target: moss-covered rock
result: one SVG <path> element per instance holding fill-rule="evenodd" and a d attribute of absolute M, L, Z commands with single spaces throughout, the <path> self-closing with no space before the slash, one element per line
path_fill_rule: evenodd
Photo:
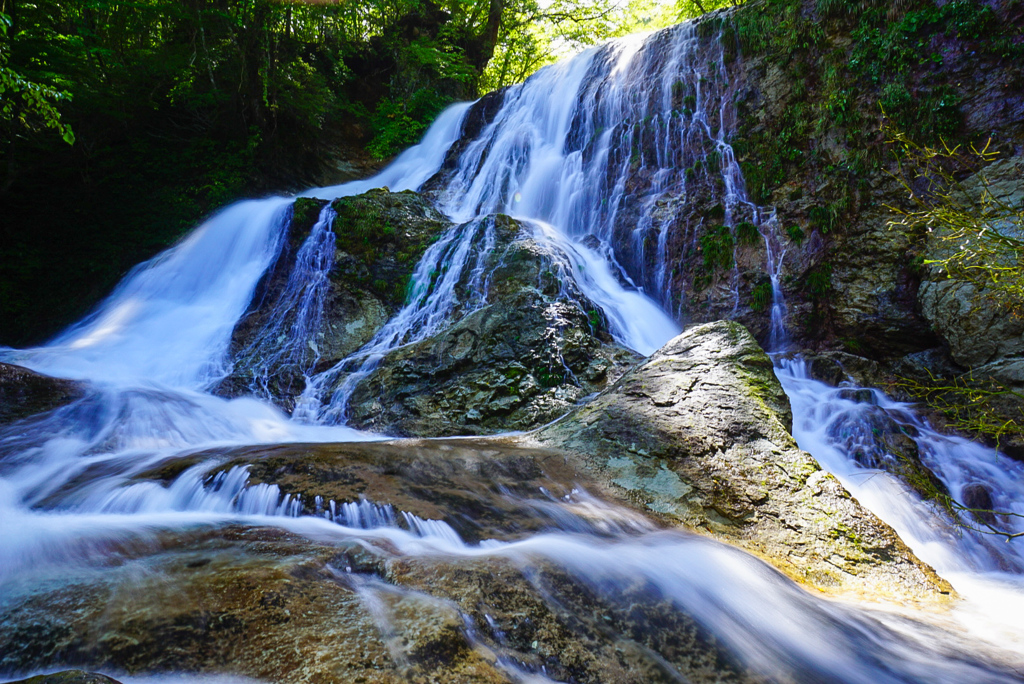
<path fill-rule="evenodd" d="M 494 216 L 495 243 L 482 269 L 486 274 L 486 306 L 469 312 L 427 340 L 398 348 L 386 356 L 375 371 L 359 383 L 349 403 L 349 425 L 398 436 L 442 436 L 462 434 L 484 434 L 536 427 L 559 417 L 584 397 L 604 388 L 618 377 L 640 357 L 612 343 L 603 315 L 559 269 L 558 264 L 566 258 L 553 246 L 536 238 L 531 231 L 508 216 Z"/>
<path fill-rule="evenodd" d="M 393 193 L 386 188 L 369 191 L 361 195 L 339 198 L 331 204 L 337 214 L 333 226 L 336 239 L 336 255 L 331 277 L 333 284 L 352 293 L 369 293 L 381 301 L 392 314 L 405 303 L 411 274 L 425 251 L 452 224 L 421 195 L 412 191 Z"/>
<path fill-rule="evenodd" d="M 0 363 L 0 425 L 8 423 L 63 406 L 83 396 L 85 389 L 83 384 L 79 382 L 47 376 L 16 365 Z"/>
<path fill-rule="evenodd" d="M 410 191 L 393 193 L 383 187 L 358 196 L 336 199 L 331 205 L 336 214 L 330 227 L 335 245 L 321 316 L 312 330 L 282 359 L 275 356 L 283 344 L 292 344 L 287 334 L 294 312 L 281 311 L 289 305 L 282 301 L 299 249 L 323 211 L 326 201 L 304 198 L 297 199 L 279 256 L 258 287 L 249 312 L 238 323 L 232 335 L 231 351 L 235 368 L 216 390 L 220 395 L 233 396 L 255 393 L 291 412 L 296 398 L 304 390 L 306 374 L 330 367 L 368 342 L 405 300 L 409 277 L 426 248 L 452 225 L 421 196 Z M 286 317 L 279 333 L 266 340 L 266 330 L 281 316 Z M 275 359 L 273 368 L 268 367 L 266 359 Z"/>
<path fill-rule="evenodd" d="M 773 373 L 771 361 L 744 327 L 728 321 L 691 327 L 582 408 L 534 434 L 537 443 L 577 453 L 600 478 L 607 479 L 638 505 L 735 543 L 769 560 L 789 575 L 823 589 L 877 593 L 903 599 L 933 600 L 951 592 L 949 585 L 915 557 L 892 530 L 854 500 L 833 476 L 823 473 L 814 458 L 797 447 L 788 430 L 791 419 L 788 401 Z"/>

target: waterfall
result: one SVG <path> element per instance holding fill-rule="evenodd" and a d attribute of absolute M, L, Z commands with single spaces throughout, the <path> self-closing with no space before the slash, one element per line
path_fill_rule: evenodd
<path fill-rule="evenodd" d="M 261 280 L 284 249 L 291 198 L 242 201 L 216 214 L 171 249 L 133 270 L 95 312 L 41 348 L 0 351 L 0 359 L 90 383 L 86 398 L 0 433 L 0 583 L 45 563 L 68 563 L 120 541 L 199 526 L 268 524 L 317 539 L 356 540 L 415 558 L 510 558 L 521 564 L 554 563 L 603 594 L 614 596 L 631 581 L 646 583 L 668 602 L 685 608 L 763 677 L 784 681 L 900 682 L 1000 682 L 1014 679 L 931 643 L 912 627 L 814 598 L 748 555 L 699 537 L 635 526 L 597 528 L 556 502 L 537 507 L 558 511 L 548 533 L 523 535 L 518 541 L 466 544 L 450 525 L 366 501 L 301 501 L 272 484 L 251 484 L 243 466 L 213 472 L 223 446 L 372 439 L 343 425 L 352 390 L 392 351 L 427 338 L 488 302 L 487 255 L 495 249 L 494 214 L 508 213 L 550 251 L 569 300 L 579 293 L 602 308 L 617 342 L 648 355 L 678 333 L 687 314 L 679 293 L 682 254 L 700 248 L 699 231 L 718 227 L 732 255 L 727 281 L 733 315 L 742 305 L 737 255 L 740 225 L 752 225 L 764 244 L 772 295 L 770 348 L 786 349 L 785 304 L 780 278 L 785 252 L 773 210 L 751 202 L 729 140 L 735 130 L 734 91 L 721 38 L 703 36 L 695 21 L 656 33 L 616 40 L 544 69 L 500 94 L 500 104 L 471 136 L 462 134 L 472 103 L 444 111 L 421 141 L 373 178 L 302 193 L 331 200 L 385 185 L 394 190 L 427 188 L 454 225 L 428 248 L 415 268 L 407 303 L 360 349 L 328 370 L 316 370 L 319 352 L 310 334 L 320 320 L 334 252 L 333 211 L 327 206 L 301 246 L 270 320 L 236 360 L 251 372 L 253 395 L 265 397 L 274 370 L 293 366 L 307 383 L 291 418 L 255 398 L 224 400 L 207 392 L 230 372 L 231 332 L 247 310 Z M 801 363 L 779 358 L 777 372 L 793 404 L 795 438 L 969 599 L 964 620 L 983 633 L 988 626 L 969 611 L 1001 608 L 996 621 L 1015 640 L 1024 635 L 1024 558 L 1015 546 L 965 531 L 882 469 L 889 453 L 864 453 L 872 412 L 881 412 L 913 433 L 923 462 L 957 498 L 970 487 L 983 487 L 997 510 L 1024 514 L 1024 469 L 973 443 L 937 434 L 908 407 L 871 390 L 866 401 L 809 379 Z M 139 475 L 204 449 L 203 461 L 164 483 L 136 481 Z M 682 208 L 700 201 L 714 209 L 707 224 L 681 222 Z M 1001 530 L 1024 530 L 1012 516 L 994 522 Z"/>
<path fill-rule="evenodd" d="M 332 225 L 337 213 L 327 204 L 295 256 L 294 265 L 280 295 L 272 304 L 270 319 L 248 345 L 238 355 L 240 362 L 251 378 L 249 388 L 251 392 L 269 400 L 272 396 L 270 385 L 273 376 L 294 368 L 307 379 L 320 356 L 316 343 L 315 333 L 322 317 L 325 298 L 330 285 L 329 273 L 334 263 L 335 238 Z"/>

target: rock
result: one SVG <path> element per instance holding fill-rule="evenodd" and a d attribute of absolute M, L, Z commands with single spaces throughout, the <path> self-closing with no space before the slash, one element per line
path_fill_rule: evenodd
<path fill-rule="evenodd" d="M 491 433 L 532 428 L 556 419 L 584 397 L 608 386 L 640 357 L 612 343 L 599 308 L 585 297 L 569 279 L 558 277 L 558 264 L 566 259 L 552 246 L 536 239 L 530 230 L 506 216 L 494 217 L 495 243 L 482 269 L 488 273 L 486 303 L 426 340 L 398 348 L 383 359 L 378 368 L 358 385 L 349 404 L 349 425 L 397 436 L 438 436 Z M 459 283 L 459 291 L 470 285 Z"/>
<path fill-rule="evenodd" d="M 12 422 L 65 405 L 83 396 L 85 389 L 83 384 L 75 381 L 47 376 L 16 365 L 0 363 L 0 425 Z"/>
<path fill-rule="evenodd" d="M 231 352 L 234 362 L 233 371 L 215 391 L 228 397 L 254 393 L 290 412 L 297 397 L 305 387 L 306 374 L 328 368 L 366 344 L 404 302 L 410 277 L 425 249 L 451 224 L 419 194 L 410 191 L 393 193 L 384 188 L 333 201 L 332 208 L 338 213 L 331 227 L 334 237 L 333 263 L 328 274 L 329 283 L 323 299 L 323 312 L 301 340 L 291 340 L 295 303 L 282 300 L 299 251 L 326 202 L 304 198 L 296 199 L 287 237 L 277 260 L 261 283 L 249 312 L 237 325 L 232 335 Z"/>
<path fill-rule="evenodd" d="M 904 233 L 889 228 L 887 224 L 893 215 L 883 207 L 866 209 L 847 229 L 844 235 L 835 237 L 835 250 L 843 256 L 831 262 L 830 299 L 833 333 L 840 342 L 859 354 L 881 358 L 893 358 L 936 346 L 938 341 L 927 323 L 917 312 L 918 283 L 907 268 L 913 243 Z"/>
<path fill-rule="evenodd" d="M 280 531 L 231 529 L 165 538 L 161 554 L 129 558 L 97 579 L 86 574 L 26 595 L 8 596 L 0 612 L 0 665 L 7 671 L 47 667 L 52 663 L 82 661 L 128 673 L 223 672 L 277 682 L 356 681 L 387 683 L 426 680 L 440 682 L 509 682 L 485 656 L 469 646 L 463 629 L 452 622 L 450 608 L 435 605 L 411 606 L 416 600 L 428 605 L 430 597 L 410 596 L 403 605 L 390 606 L 393 616 L 385 617 L 365 604 L 373 597 L 335 565 L 344 561 L 346 548 L 316 544 Z M 403 598 L 383 593 L 381 603 Z M 376 570 L 381 573 L 387 561 L 378 557 Z"/>
<path fill-rule="evenodd" d="M 619 592 L 602 592 L 577 573 L 532 554 L 463 555 L 405 554 L 383 536 L 358 539 L 325 521 L 308 539 L 282 530 L 232 527 L 160 535 L 156 541 L 125 545 L 117 562 L 100 573 L 64 567 L 59 580 L 36 571 L 0 604 L 0 669 L 24 671 L 64 662 L 87 662 L 132 674 L 178 671 L 201 673 L 229 672 L 266 681 L 295 682 L 502 682 L 521 681 L 507 662 L 563 682 L 643 684 L 678 681 L 679 673 L 696 684 L 759 682 L 700 623 L 654 588 L 632 578 Z M 248 463 L 251 483 L 273 481 L 311 506 L 316 495 L 354 501 L 361 493 L 426 518 L 443 519 L 491 539 L 513 540 L 546 529 L 571 512 L 586 532 L 615 531 L 618 524 L 654 528 L 639 515 L 589 497 L 572 504 L 564 498 L 579 486 L 600 494 L 602 486 L 552 450 L 521 448 L 510 439 L 236 447 L 192 456 L 222 459 L 221 469 Z M 172 473 L 159 468 L 139 477 L 160 479 Z"/>
<path fill-rule="evenodd" d="M 966 369 L 1000 361 L 1008 358 L 1024 356 L 1024 320 L 1017 318 L 988 300 L 973 284 L 954 280 L 927 281 L 921 285 L 920 299 L 921 311 L 949 346 L 951 357 Z"/>
<path fill-rule="evenodd" d="M 832 386 L 839 386 L 845 382 L 851 382 L 862 387 L 888 388 L 892 380 L 883 364 L 870 359 L 840 351 L 827 351 L 816 353 L 802 353 L 798 355 L 805 360 L 810 376 Z"/>
<path fill-rule="evenodd" d="M 38 675 L 26 679 L 15 681 L 8 684 L 121 684 L 114 679 L 102 674 L 80 670 L 67 670 L 64 671 Z"/>
<path fill-rule="evenodd" d="M 301 498 L 303 513 L 322 516 L 326 502 L 317 508 L 316 497 L 324 501 L 348 502 L 366 499 L 385 504 L 426 519 L 443 519 L 468 542 L 490 539 L 508 540 L 527 532 L 537 532 L 550 525 L 550 519 L 522 501 L 545 491 L 558 495 L 567 494 L 576 483 L 598 492 L 601 486 L 584 479 L 578 469 L 550 450 L 521 448 L 509 439 L 487 440 L 407 440 L 330 444 L 307 444 L 236 448 L 202 453 L 187 461 L 188 466 L 212 456 L 223 462 L 213 473 L 247 466 L 250 482 L 276 485 L 283 494 Z M 177 460 L 140 476 L 169 482 L 181 472 L 181 463 Z"/>
<path fill-rule="evenodd" d="M 788 402 L 773 373 L 771 362 L 744 327 L 728 321 L 692 326 L 581 409 L 532 435 L 538 445 L 566 450 L 584 460 L 591 472 L 617 486 L 636 505 L 732 542 L 772 562 L 790 576 L 826 590 L 876 592 L 895 597 L 931 600 L 951 592 L 949 585 L 913 556 L 892 530 L 857 503 L 833 477 L 822 472 L 810 454 L 800 451 L 787 430 L 791 420 Z"/>

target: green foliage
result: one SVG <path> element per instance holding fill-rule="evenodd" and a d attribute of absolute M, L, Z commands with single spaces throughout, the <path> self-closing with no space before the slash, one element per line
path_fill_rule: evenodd
<path fill-rule="evenodd" d="M 407 99 L 385 99 L 380 102 L 371 120 L 375 135 L 367 145 L 367 150 L 374 158 L 383 160 L 389 158 L 403 149 L 417 142 L 438 113 L 451 103 L 451 99 L 438 94 L 435 90 L 428 88 L 420 88 Z"/>
<path fill-rule="evenodd" d="M 811 300 L 823 300 L 830 296 L 833 290 L 831 279 L 832 275 L 832 263 L 824 262 L 818 264 L 807 272 L 805 279 L 805 290 Z"/>
<path fill-rule="evenodd" d="M 733 142 L 752 200 L 769 204 L 775 191 L 796 176 L 809 177 L 818 188 L 812 224 L 825 230 L 836 230 L 853 206 L 865 175 L 879 168 L 885 156 L 874 132 L 883 112 L 905 130 L 915 130 L 924 141 L 954 140 L 962 134 L 962 93 L 959 84 L 947 82 L 936 68 L 953 52 L 961 61 L 968 55 L 989 59 L 1024 59 L 1024 37 L 1018 25 L 998 21 L 993 11 L 981 0 L 957 0 L 943 4 L 905 0 L 815 0 L 815 12 L 807 13 L 803 0 L 764 0 L 734 13 L 733 30 L 745 56 L 758 56 L 782 74 L 787 89 L 771 94 L 785 98 L 772 120 L 755 125 L 750 105 L 741 96 L 736 105 L 741 125 Z M 831 37 L 848 32 L 854 39 L 849 42 Z"/>
<path fill-rule="evenodd" d="M 766 310 L 772 305 L 773 297 L 772 286 L 770 282 L 766 281 L 760 283 L 754 287 L 751 293 L 751 297 L 750 306 L 752 310 L 759 312 Z"/>
<path fill-rule="evenodd" d="M 948 278 L 974 284 L 979 296 L 995 307 L 1015 316 L 1024 316 L 1024 207 L 1010 204 L 1004 195 L 995 193 L 984 171 L 977 173 L 977 187 L 966 188 L 957 175 L 967 169 L 977 170 L 995 160 L 998 155 L 987 144 L 980 149 L 973 146 L 963 152 L 961 147 L 919 145 L 896 127 L 886 128 L 893 146 L 898 168 L 894 176 L 904 189 L 912 202 L 911 208 L 890 207 L 897 217 L 890 221 L 890 227 L 915 235 L 931 235 L 943 248 L 944 257 L 924 260 L 924 266 L 934 269 Z"/>
<path fill-rule="evenodd" d="M 708 228 L 699 239 L 699 244 L 703 259 L 703 265 L 706 272 L 710 273 L 718 269 L 728 269 L 732 267 L 734 262 L 733 255 L 735 240 L 729 228 L 723 225 L 715 225 Z"/>
<path fill-rule="evenodd" d="M 587 46 L 619 36 L 662 28 L 725 7 L 742 4 L 742 0 L 677 0 L 675 4 L 648 0 L 554 0 L 547 2 L 532 0 L 505 1 L 501 19 L 503 34 L 495 48 L 494 58 L 484 71 L 480 83 L 480 91 L 485 92 L 520 82 L 538 69 Z M 716 22 L 703 22 L 702 30 L 717 31 L 720 25 Z"/>
<path fill-rule="evenodd" d="M 566 378 L 564 369 L 554 370 L 546 367 L 542 367 L 534 370 L 534 375 L 537 379 L 539 385 L 544 388 L 549 388 L 556 387 L 564 383 Z"/>
<path fill-rule="evenodd" d="M 0 126 L 9 130 L 14 124 L 23 130 L 32 130 L 38 128 L 55 130 L 68 145 L 74 144 L 75 137 L 71 127 L 62 121 L 58 103 L 72 99 L 69 92 L 47 84 L 30 80 L 9 66 L 11 43 L 8 36 L 12 23 L 11 17 L 0 11 Z"/>
<path fill-rule="evenodd" d="M 1007 436 L 1021 434 L 1024 429 L 1024 395 L 991 377 L 976 377 L 973 372 L 949 379 L 932 376 L 924 381 L 903 377 L 896 383 L 899 388 L 942 413 L 950 427 L 986 437 L 998 447 L 1001 440 Z"/>
<path fill-rule="evenodd" d="M 761 243 L 761 236 L 756 226 L 749 222 L 744 221 L 739 223 L 735 227 L 736 238 L 739 244 L 751 246 Z"/>
<path fill-rule="evenodd" d="M 794 224 L 789 226 L 785 229 L 785 233 L 792 242 L 798 246 L 802 244 L 806 236 L 800 226 Z"/>

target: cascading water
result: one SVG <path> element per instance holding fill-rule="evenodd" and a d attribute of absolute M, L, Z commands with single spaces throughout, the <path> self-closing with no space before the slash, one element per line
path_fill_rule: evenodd
<path fill-rule="evenodd" d="M 295 256 L 295 263 L 282 292 L 272 306 L 271 318 L 252 342 L 238 354 L 252 378 L 249 388 L 255 395 L 270 399 L 271 376 L 289 368 L 295 368 L 307 379 L 320 356 L 314 332 L 323 314 L 324 302 L 330 284 L 328 276 L 334 260 L 335 237 L 331 227 L 336 214 L 327 204 Z"/>
<path fill-rule="evenodd" d="M 559 274 L 603 310 L 618 341 L 645 354 L 654 351 L 681 329 L 664 310 L 681 311 L 673 296 L 674 255 L 697 244 L 697 225 L 678 225 L 677 206 L 693 200 L 700 180 L 722 207 L 721 223 L 733 238 L 744 220 L 764 239 L 773 294 L 771 344 L 776 351 L 787 345 L 779 275 L 784 254 L 773 213 L 749 202 L 732 148 L 732 93 L 721 40 L 700 37 L 693 22 L 649 36 L 625 38 L 548 68 L 503 94 L 501 106 L 476 137 L 456 146 L 468 104 L 444 112 L 424 138 L 375 178 L 304 193 L 330 199 L 386 185 L 394 190 L 419 188 L 431 178 L 439 207 L 458 224 L 429 247 L 417 267 L 407 303 L 368 344 L 333 368 L 315 375 L 316 342 L 308 337 L 321 313 L 333 243 L 329 206 L 301 248 L 278 310 L 247 353 L 264 382 L 281 363 L 298 365 L 308 384 L 291 419 L 256 399 L 221 400 L 205 392 L 228 373 L 231 333 L 283 246 L 289 199 L 240 202 L 213 217 L 177 246 L 135 270 L 95 313 L 44 347 L 0 353 L 1 359 L 92 383 L 88 397 L 0 432 L 0 587 L 34 568 L 102 556 L 106 544 L 200 526 L 274 526 L 318 538 L 358 540 L 379 550 L 419 558 L 506 558 L 521 564 L 554 563 L 607 597 L 638 581 L 688 613 L 769 681 L 915 682 L 1014 681 L 1015 677 L 929 643 L 914 629 L 813 598 L 751 557 L 697 537 L 633 526 L 595 527 L 558 503 L 544 502 L 556 531 L 505 542 L 466 544 L 447 524 L 363 502 L 302 502 L 267 484 L 249 485 L 245 468 L 224 469 L 211 479 L 215 455 L 164 483 L 134 481 L 140 473 L 199 451 L 232 445 L 368 439 L 356 431 L 313 424 L 341 422 L 350 392 L 391 350 L 424 338 L 488 300 L 484 256 L 495 247 L 490 216 L 501 211 L 519 219 L 558 256 Z M 797 362 L 780 362 L 779 375 L 793 402 L 795 437 L 967 595 L 1011 606 L 1023 603 L 1017 550 L 950 528 L 940 513 L 919 502 L 894 479 L 856 463 L 855 428 L 866 405 L 896 414 L 917 432 L 923 460 L 956 495 L 973 484 L 987 487 L 995 509 L 1024 513 L 1021 469 L 974 445 L 935 434 L 907 408 L 872 393 L 873 403 L 859 404 L 807 378 Z M 383 589 L 371 581 L 357 588 L 367 602 Z M 1024 631 L 1008 614 L 1001 624 L 1017 639 Z M 731 274 L 734 308 L 739 304 L 738 269 Z"/>

